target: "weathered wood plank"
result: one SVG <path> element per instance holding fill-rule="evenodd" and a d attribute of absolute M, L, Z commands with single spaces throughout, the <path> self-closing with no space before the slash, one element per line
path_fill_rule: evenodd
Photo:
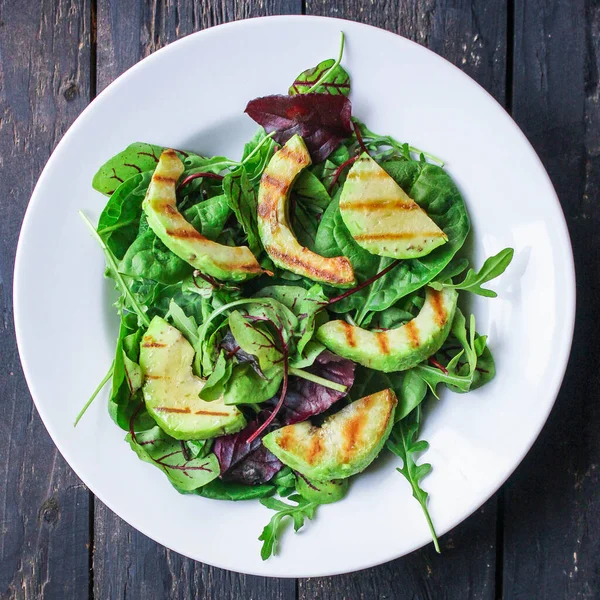
<path fill-rule="evenodd" d="M 0 598 L 86 598 L 89 586 L 89 494 L 61 457 L 48 435 L 35 410 L 22 374 L 14 337 L 11 302 L 14 256 L 20 224 L 32 190 L 41 170 L 58 140 L 88 102 L 90 54 L 89 2 L 85 0 L 24 0 L 20 2 L 0 1 L 0 192 L 3 212 L 0 222 L 0 285 L 2 353 L 2 369 L 0 373 L 0 484 Z"/>
<path fill-rule="evenodd" d="M 316 600 L 334 597 L 342 599 L 377 598 L 465 598 L 490 599 L 495 597 L 496 559 L 496 501 L 494 497 L 479 511 L 464 523 L 442 538 L 442 555 L 438 557 L 430 546 L 389 564 L 347 576 L 299 581 L 299 598 L 303 600 Z M 488 90 L 499 102 L 504 103 L 505 97 L 507 6 L 505 0 L 452 1 L 448 2 L 421 0 L 375 3 L 368 0 L 344 0 L 333 4 L 324 0 L 307 0 L 306 13 L 347 18 L 382 27 L 414 40 L 440 54 L 466 72 Z"/>
<path fill-rule="evenodd" d="M 194 562 L 166 549 L 145 537 L 125 523 L 97 500 L 95 506 L 94 571 L 94 589 L 96 598 L 190 599 L 213 598 L 288 600 L 296 597 L 295 581 L 269 579 L 240 575 Z M 163 3 L 157 2 L 98 0 L 97 86 L 99 92 L 126 69 L 164 45 L 200 29 L 236 19 L 262 15 L 301 12 L 301 0 L 263 0 L 252 2 L 236 2 L 225 0 L 194 2 L 190 0 L 177 0 Z"/>
<path fill-rule="evenodd" d="M 517 0 L 515 5 L 513 114 L 541 157 L 558 192 L 570 229 L 578 275 L 576 331 L 569 369 L 556 405 L 548 422 L 535 446 L 506 487 L 504 540 L 505 546 L 504 594 L 506 598 L 597 598 L 600 587 L 600 574 L 597 567 L 600 494 L 600 425 L 600 407 L 595 397 L 600 386 L 597 307 L 600 288 L 600 213 L 598 202 L 600 195 L 600 96 L 598 64 L 599 59 L 600 9 L 597 2 L 536 0 L 532 1 Z"/>

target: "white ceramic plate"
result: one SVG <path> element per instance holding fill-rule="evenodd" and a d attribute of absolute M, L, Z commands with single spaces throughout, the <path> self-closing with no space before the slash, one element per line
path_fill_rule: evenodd
<path fill-rule="evenodd" d="M 440 535 L 474 512 L 508 477 L 534 442 L 556 398 L 569 354 L 574 318 L 574 271 L 568 233 L 555 192 L 536 154 L 510 117 L 482 88 L 442 58 L 401 37 L 357 23 L 310 17 L 279 17 L 238 22 L 191 35 L 150 56 L 118 79 L 87 108 L 58 145 L 39 180 L 24 221 L 16 260 L 14 294 L 16 330 L 24 371 L 39 413 L 62 454 L 89 488 L 118 515 L 156 541 L 194 559 L 231 570 L 267 576 L 321 576 L 357 570 L 396 558 L 429 542 L 429 534 L 421 510 L 390 457 L 356 479 L 346 500 L 319 509 L 317 518 L 296 535 L 287 531 L 277 557 L 261 562 L 257 537 L 273 513 L 256 502 L 232 503 L 179 495 L 159 470 L 138 460 L 107 413 L 105 391 L 74 430 L 74 417 L 111 363 L 118 326 L 110 305 L 111 285 L 103 279 L 104 258 L 77 215 L 79 208 L 96 220 L 106 200 L 91 188 L 92 175 L 105 160 L 135 140 L 236 157 L 257 126 L 242 113 L 249 98 L 285 91 L 297 73 L 337 53 L 340 28 L 348 36 L 344 64 L 352 75 L 353 113 L 374 129 L 441 156 L 463 192 L 473 222 L 471 241 L 477 263 L 508 245 L 517 251 L 509 271 L 494 284 L 499 298 L 473 300 L 479 330 L 488 334 L 497 363 L 497 378 L 488 386 L 467 395 L 444 394 L 427 417 L 423 435 L 432 446 L 425 459 L 435 467 L 423 486 L 430 494 L 430 512 Z"/>

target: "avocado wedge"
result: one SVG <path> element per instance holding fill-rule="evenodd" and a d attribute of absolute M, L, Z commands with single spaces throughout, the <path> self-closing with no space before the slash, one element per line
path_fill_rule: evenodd
<path fill-rule="evenodd" d="M 151 322 L 140 346 L 140 365 L 144 373 L 145 379 L 143 394 L 147 410 L 165 432 L 176 439 L 184 440 L 205 439 L 236 432 L 245 426 L 246 420 L 237 407 L 225 405 L 222 398 L 209 402 L 200 399 L 199 394 L 204 385 L 204 381 L 193 374 L 191 366 L 194 355 L 194 351 L 191 345 L 179 331 L 157 315 Z"/>
<path fill-rule="evenodd" d="M 169 149 L 162 153 L 142 205 L 150 227 L 161 241 L 177 256 L 202 272 L 222 280 L 235 281 L 242 281 L 260 274 L 264 271 L 248 247 L 231 247 L 209 240 L 194 228 L 178 211 L 176 203 L 176 184 L 184 169 L 183 164 L 174 150 Z"/>
<path fill-rule="evenodd" d="M 288 216 L 288 204 L 290 191 L 296 178 L 304 168 L 311 164 L 311 159 L 303 139 L 296 134 L 272 157 L 262 176 L 258 196 L 258 222 L 259 234 L 267 253 L 277 266 L 318 282 L 340 287 L 352 285 L 355 281 L 352 265 L 346 257 L 338 257 L 326 258 L 311 251 L 299 243 L 290 226 Z"/>
<path fill-rule="evenodd" d="M 428 286 L 424 304 L 417 316 L 406 324 L 394 329 L 376 332 L 353 326 L 342 320 L 331 321 L 318 328 L 316 338 L 333 352 L 369 368 L 385 372 L 400 371 L 412 368 L 438 351 L 449 334 L 457 303 L 458 294 L 455 289 L 448 288 L 438 291 Z"/>
<path fill-rule="evenodd" d="M 340 214 L 346 226 L 356 242 L 362 247 L 373 254 L 400 259 L 409 259 L 425 256 L 437 247 L 447 242 L 447 236 L 415 201 L 409 197 L 387 172 L 365 152 L 354 164 L 349 172 L 340 197 Z"/>
<path fill-rule="evenodd" d="M 339 412 L 326 419 L 321 427 L 316 427 L 305 421 L 273 431 L 263 438 L 263 443 L 281 462 L 310 479 L 318 481 L 347 478 L 364 470 L 378 455 L 390 433 L 394 420 L 394 412 L 397 405 L 397 398 L 391 388 L 380 392 L 367 396 L 348 405 Z"/>

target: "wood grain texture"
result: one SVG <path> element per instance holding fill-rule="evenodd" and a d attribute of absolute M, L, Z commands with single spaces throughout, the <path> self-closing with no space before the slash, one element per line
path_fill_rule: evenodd
<path fill-rule="evenodd" d="M 194 562 L 162 547 L 133 529 L 97 500 L 95 506 L 94 569 L 94 598 L 144 598 L 144 600 L 186 599 L 293 600 L 296 596 L 295 580 L 279 580 L 240 575 Z M 98 0 L 97 23 L 97 84 L 99 92 L 125 70 L 143 58 L 167 44 L 195 31 L 233 20 L 255 16 L 301 12 L 301 0 L 262 0 L 253 2 L 172 0 L 166 2 L 131 0 Z"/>
<path fill-rule="evenodd" d="M 345 576 L 299 581 L 299 599 L 304 600 L 318 600 L 331 598 L 356 599 L 437 598 L 491 599 L 496 597 L 496 499 L 494 498 L 465 522 L 442 538 L 442 556 L 437 556 L 431 545 L 398 560 L 376 568 Z M 505 103 L 507 7 L 505 0 L 450 1 L 409 0 L 402 2 L 372 2 L 368 0 L 347 0 L 331 3 L 324 0 L 307 0 L 306 7 L 307 14 L 343 17 L 379 26 L 403 35 L 437 52 L 466 72 L 488 90 L 501 103 Z"/>
<path fill-rule="evenodd" d="M 513 114 L 539 153 L 557 190 L 569 226 L 577 269 L 577 314 L 574 344 L 565 382 L 550 418 L 533 449 L 506 486 L 504 543 L 505 548 L 504 597 L 513 599 L 546 598 L 597 598 L 600 587 L 600 573 L 598 569 L 600 515 L 600 406 L 596 398 L 600 384 L 598 302 L 600 290 L 600 208 L 600 104 L 599 71 L 600 7 L 598 2 L 534 0 L 517 0 L 515 8 Z"/>
<path fill-rule="evenodd" d="M 14 256 L 20 224 L 33 187 L 49 155 L 66 129 L 86 105 L 89 97 L 89 5 L 87 1 L 24 0 L 20 2 L 0 2 L 0 173 L 0 192 L 2 215 L 0 219 L 0 284 L 2 355 L 0 375 L 0 579 L 0 599 L 86 598 L 89 586 L 89 494 L 61 457 L 37 415 L 23 377 L 14 337 L 11 302 Z"/>

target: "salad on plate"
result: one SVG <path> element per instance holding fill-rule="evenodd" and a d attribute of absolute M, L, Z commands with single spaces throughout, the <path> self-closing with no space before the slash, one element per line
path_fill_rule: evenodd
<path fill-rule="evenodd" d="M 261 534 L 263 560 L 276 553 L 283 520 L 290 517 L 297 532 L 322 504 L 342 501 L 354 480 L 383 453 L 392 452 L 427 520 L 437 550 L 438 542 L 421 483 L 432 467 L 418 458 L 429 446 L 420 436 L 423 402 L 445 387 L 462 394 L 488 383 L 496 372 L 486 336 L 476 331 L 475 318 L 459 309 L 461 291 L 493 298 L 497 294 L 483 285 L 503 273 L 514 255 L 510 247 L 487 259 L 478 271 L 460 253 L 469 232 L 469 218 L 461 193 L 439 159 L 388 136 L 374 133 L 352 113 L 350 76 L 341 64 L 344 44 L 343 33 L 339 55 L 299 74 L 285 94 L 252 99 L 244 110 L 260 127 L 244 147 L 240 161 L 136 141 L 109 160 L 96 172 L 92 186 L 108 198 L 96 228 L 81 214 L 106 256 L 106 272 L 119 294 L 115 306 L 121 320 L 114 359 L 107 374 L 75 421 L 110 380 L 109 413 L 138 457 L 160 469 L 179 492 L 217 500 L 258 500 L 274 513 Z"/>

